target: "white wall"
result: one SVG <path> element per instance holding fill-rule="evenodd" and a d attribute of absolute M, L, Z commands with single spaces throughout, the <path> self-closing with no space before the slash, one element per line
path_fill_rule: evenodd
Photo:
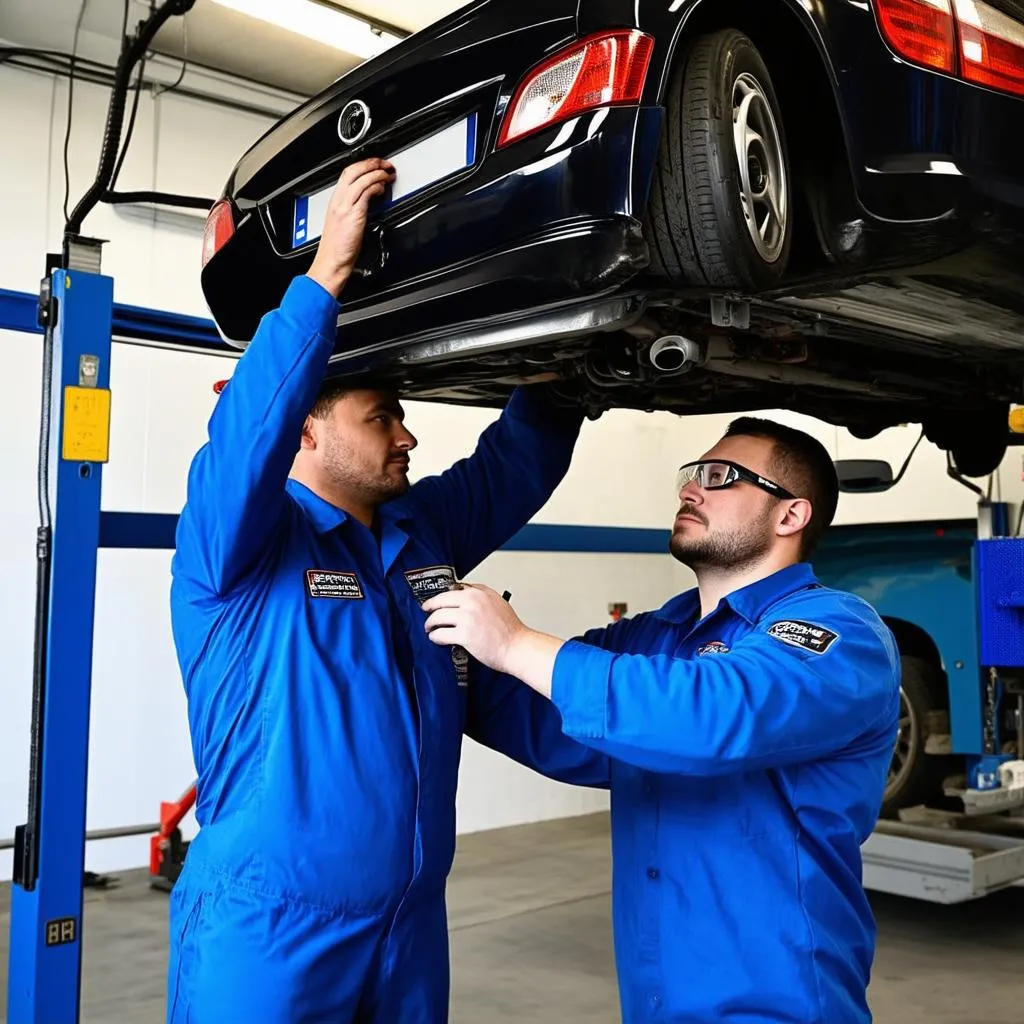
<path fill-rule="evenodd" d="M 167 607 L 169 552 L 105 551 L 99 555 L 90 748 L 88 827 L 94 829 L 155 820 L 160 801 L 176 797 L 193 779 L 182 690 L 171 643 Z M 36 446 L 40 377 L 40 338 L 0 332 L 7 387 L 0 409 L 6 499 L 0 505 L 0 646 L 5 652 L 0 730 L 0 837 L 9 837 L 24 818 L 27 779 L 33 619 Z M 113 417 L 110 463 L 104 468 L 103 505 L 107 510 L 178 512 L 189 461 L 205 437 L 206 422 L 215 401 L 211 383 L 232 373 L 233 360 L 116 345 L 112 369 Z M 615 411 L 586 426 L 570 476 L 538 517 L 538 522 L 667 528 L 676 502 L 672 487 L 676 466 L 711 447 L 730 417 L 720 415 L 688 419 Z M 0 168 L 0 287 L 35 292 L 47 252 L 60 246 L 66 82 L 0 67 L 0 138 L 13 141 Z M 631 612 L 656 607 L 693 578 L 667 556 L 502 553 L 491 557 L 473 577 L 511 592 L 525 620 L 564 636 L 607 621 L 609 602 L 626 601 Z M 171 94 L 141 101 L 135 136 L 118 188 L 216 195 L 236 158 L 269 122 Z M 116 301 L 206 316 L 198 279 L 201 221 L 191 230 L 146 222 L 101 205 L 87 219 L 85 232 L 110 240 L 104 251 L 104 272 L 114 277 Z M 607 806 L 606 795 L 550 783 L 467 741 L 458 810 L 460 832 L 580 813 Z M 894 495 L 842 500 L 839 522 L 971 515 L 974 498 L 944 477 L 943 456 L 924 445 L 904 484 Z M 414 460 L 416 474 L 434 472 L 469 451 L 493 412 L 413 404 L 408 420 L 422 442 Z M 74 131 L 70 153 L 72 205 L 93 178 L 108 96 L 102 89 L 80 84 L 75 91 Z M 899 462 L 917 435 L 913 428 L 897 428 L 870 442 L 858 442 L 829 426 L 790 414 L 776 416 L 810 429 L 838 455 L 883 456 Z M 89 844 L 87 867 L 104 872 L 147 862 L 147 839 Z M 10 853 L 0 853 L 0 877 L 10 877 Z"/>

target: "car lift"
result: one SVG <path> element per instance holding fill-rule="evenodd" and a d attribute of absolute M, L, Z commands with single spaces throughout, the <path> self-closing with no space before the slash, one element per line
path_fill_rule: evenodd
<path fill-rule="evenodd" d="M 240 353 L 225 346 L 208 320 L 162 314 L 113 303 L 113 279 L 100 275 L 100 242 L 79 237 L 68 243 L 62 257 L 51 256 L 36 310 L 15 293 L 0 292 L 4 327 L 44 332 L 43 402 L 41 419 L 39 493 L 41 523 L 37 536 L 37 603 L 28 820 L 15 831 L 7 1011 L 10 1024 L 62 1024 L 79 1020 L 79 1004 L 89 722 L 97 554 L 100 547 L 173 547 L 173 517 L 100 511 L 102 468 L 108 459 L 111 403 L 110 374 L 112 339 L 237 357 Z"/>

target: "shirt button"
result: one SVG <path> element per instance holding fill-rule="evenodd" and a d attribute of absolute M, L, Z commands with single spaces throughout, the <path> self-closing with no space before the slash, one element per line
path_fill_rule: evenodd
<path fill-rule="evenodd" d="M 657 880 L 659 877 L 659 870 L 653 867 L 649 867 L 647 870 L 647 877 L 652 880 Z"/>
<path fill-rule="evenodd" d="M 657 995 L 653 995 L 650 999 L 651 1006 L 655 1008 L 660 1007 L 662 1001 L 661 997 Z"/>

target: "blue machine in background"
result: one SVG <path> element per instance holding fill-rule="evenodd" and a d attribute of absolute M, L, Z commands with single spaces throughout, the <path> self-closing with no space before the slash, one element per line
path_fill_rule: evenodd
<path fill-rule="evenodd" d="M 828 585 L 855 592 L 873 605 L 893 631 L 905 663 L 903 723 L 914 735 L 901 734 L 901 742 L 911 748 L 896 752 L 886 803 L 887 817 L 904 808 L 943 796 L 943 788 L 967 791 L 988 791 L 999 787 L 999 763 L 1018 759 L 1017 743 L 1020 726 L 1016 679 L 1024 662 L 1024 539 L 1004 537 L 979 539 L 978 520 L 835 526 L 814 562 L 819 578 Z M 984 518 L 1000 524 L 1006 523 L 1006 505 L 986 506 Z M 901 757 L 916 761 L 916 770 L 897 780 Z M 925 766 L 918 759 L 935 758 Z"/>
<path fill-rule="evenodd" d="M 857 593 L 872 604 L 894 632 L 903 663 L 900 728 L 878 827 L 865 846 L 865 887 L 940 902 L 956 902 L 1024 882 L 1024 538 L 1009 535 L 1009 507 L 980 498 L 977 519 L 833 527 L 815 561 L 818 576 L 825 584 Z M 837 463 L 844 491 L 888 490 L 895 482 L 887 464 Z M 872 482 L 864 466 L 880 466 L 885 470 Z"/>

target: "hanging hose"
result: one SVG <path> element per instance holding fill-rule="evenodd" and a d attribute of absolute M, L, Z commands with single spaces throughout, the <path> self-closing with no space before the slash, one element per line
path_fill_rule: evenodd
<path fill-rule="evenodd" d="M 195 0 L 167 0 L 139 28 L 137 35 L 125 41 L 117 66 L 108 109 L 107 121 L 95 180 L 73 210 L 65 226 L 65 237 L 80 234 L 84 219 L 109 190 L 118 154 L 132 71 L 164 24 L 172 17 L 186 14 L 194 5 Z"/>

